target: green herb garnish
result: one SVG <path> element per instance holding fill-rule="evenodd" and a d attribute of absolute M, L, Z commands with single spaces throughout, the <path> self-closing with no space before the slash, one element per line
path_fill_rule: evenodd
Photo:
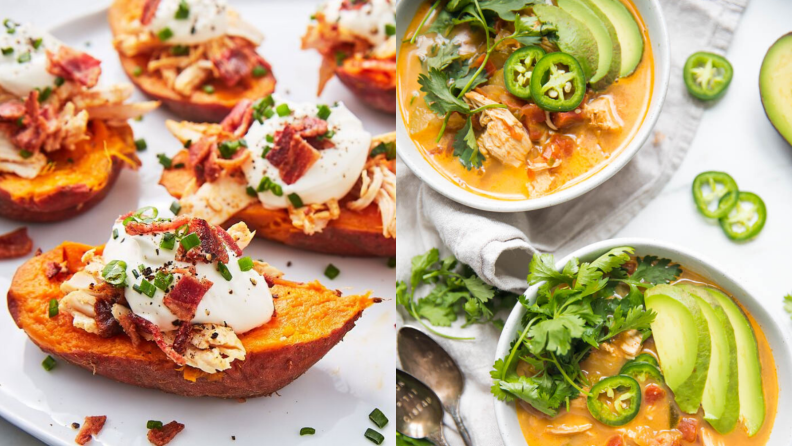
<path fill-rule="evenodd" d="M 276 109 L 277 114 L 281 117 L 289 116 L 292 112 L 287 104 L 284 103 L 277 106 Z"/>
<path fill-rule="evenodd" d="M 156 287 L 146 279 L 143 279 L 139 285 L 133 285 L 133 289 L 139 293 L 143 294 L 151 298 L 155 295 L 156 291 Z"/>
<path fill-rule="evenodd" d="M 340 274 L 340 270 L 335 266 L 332 264 L 328 264 L 324 272 L 325 276 L 332 280 L 336 278 Z"/>
<path fill-rule="evenodd" d="M 57 299 L 51 299 L 49 302 L 48 310 L 48 314 L 49 318 L 52 318 L 58 315 L 59 311 L 59 304 Z"/>
<path fill-rule="evenodd" d="M 104 268 L 102 272 L 102 276 L 106 282 L 116 287 L 125 287 L 127 275 L 126 272 L 127 264 L 122 260 L 111 260 Z"/>
<path fill-rule="evenodd" d="M 329 107 L 325 105 L 319 105 L 318 108 L 317 117 L 323 120 L 327 120 L 327 118 L 331 115 L 331 111 Z"/>
<path fill-rule="evenodd" d="M 23 159 L 27 159 L 33 156 L 33 152 L 29 151 L 25 149 L 21 149 L 19 152 L 19 154 Z"/>
<path fill-rule="evenodd" d="M 10 55 L 14 53 L 14 49 L 11 47 L 5 47 L 7 48 L 2 48 L 2 54 L 5 55 Z"/>
<path fill-rule="evenodd" d="M 179 201 L 173 201 L 170 207 L 170 211 L 175 215 L 178 215 L 181 210 L 181 205 Z"/>
<path fill-rule="evenodd" d="M 166 168 L 171 168 L 172 164 L 172 160 L 171 158 L 164 154 L 158 154 L 157 157 L 159 161 L 160 164 Z"/>
<path fill-rule="evenodd" d="M 166 41 L 173 37 L 174 34 L 173 34 L 172 30 L 168 27 L 166 27 L 159 31 L 157 35 L 160 41 Z"/>
<path fill-rule="evenodd" d="M 54 80 L 54 85 L 59 87 L 63 85 L 65 83 L 65 79 L 63 77 L 59 76 L 57 76 Z"/>
<path fill-rule="evenodd" d="M 395 159 L 396 155 L 396 147 L 395 142 L 385 143 L 381 141 L 376 147 L 370 151 L 370 157 L 373 158 L 381 154 L 385 154 L 387 160 L 391 160 Z"/>
<path fill-rule="evenodd" d="M 251 73 L 253 77 L 258 78 L 265 77 L 268 73 L 268 71 L 264 66 L 260 65 L 256 65 L 258 66 L 254 67 Z"/>
<path fill-rule="evenodd" d="M 384 413 L 377 408 L 376 408 L 369 414 L 369 419 L 376 425 L 380 428 L 382 428 L 387 424 L 389 420 L 384 414 Z"/>
<path fill-rule="evenodd" d="M 159 246 L 164 249 L 168 250 L 172 250 L 175 246 L 176 238 L 175 234 L 168 232 L 163 234 L 163 236 Z"/>
<path fill-rule="evenodd" d="M 19 64 L 29 62 L 31 59 L 31 53 L 29 52 L 25 52 L 19 56 L 17 60 Z"/>
<path fill-rule="evenodd" d="M 305 427 L 300 429 L 300 436 L 310 435 L 314 435 L 316 431 L 314 428 L 309 427 Z"/>
<path fill-rule="evenodd" d="M 144 151 L 147 149 L 147 145 L 146 140 L 142 138 L 135 140 L 136 151 Z"/>
<path fill-rule="evenodd" d="M 147 429 L 160 429 L 163 427 L 163 423 L 160 421 L 153 420 L 149 420 L 146 425 Z"/>
<path fill-rule="evenodd" d="M 189 5 L 187 4 L 185 0 L 181 0 L 178 6 L 176 13 L 174 14 L 174 18 L 178 20 L 184 20 L 188 18 L 190 13 Z"/>
<path fill-rule="evenodd" d="M 247 271 L 252 270 L 254 266 L 253 260 L 249 257 L 246 256 L 239 259 L 238 258 L 238 263 L 240 270 L 244 272 Z"/>
<path fill-rule="evenodd" d="M 388 37 L 392 36 L 396 34 L 396 29 L 395 25 L 391 24 L 386 24 L 385 27 L 385 32 Z"/>
<path fill-rule="evenodd" d="M 251 186 L 247 186 L 246 189 L 247 196 L 248 195 L 252 197 L 256 197 L 257 195 L 257 193 L 255 189 Z"/>
<path fill-rule="evenodd" d="M 292 193 L 287 196 L 290 202 L 295 209 L 296 209 L 300 208 L 304 206 L 303 202 L 301 198 L 298 194 L 294 193 Z"/>
<path fill-rule="evenodd" d="M 177 56 L 184 56 L 189 54 L 190 50 L 188 46 L 182 45 L 176 45 L 172 47 L 171 48 L 171 54 Z"/>
<path fill-rule="evenodd" d="M 56 366 L 57 364 L 55 360 L 52 356 L 48 355 L 42 362 L 42 366 L 44 370 L 49 371 L 53 370 Z"/>
<path fill-rule="evenodd" d="M 193 248 L 198 246 L 202 243 L 196 233 L 191 233 L 183 237 L 180 241 L 180 245 L 185 249 L 183 250 L 188 251 Z"/>
<path fill-rule="evenodd" d="M 165 273 L 159 270 L 155 276 L 154 283 L 155 287 L 167 293 L 168 288 L 173 281 L 174 277 L 171 273 Z"/>
<path fill-rule="evenodd" d="M 202 87 L 202 90 L 207 94 L 214 94 L 215 90 L 215 88 L 211 85 L 207 84 Z"/>
<path fill-rule="evenodd" d="M 224 278 L 228 281 L 232 280 L 232 275 L 225 264 L 222 262 L 218 261 L 217 266 L 217 270 L 223 278 Z"/>
<path fill-rule="evenodd" d="M 135 66 L 137 67 L 134 67 L 132 72 L 133 74 L 133 76 L 137 77 L 141 75 L 142 73 L 142 68 L 139 66 Z"/>
<path fill-rule="evenodd" d="M 375 444 L 379 445 L 383 443 L 384 439 L 384 436 L 378 432 L 370 428 L 368 429 L 367 429 L 364 435 L 365 437 Z"/>

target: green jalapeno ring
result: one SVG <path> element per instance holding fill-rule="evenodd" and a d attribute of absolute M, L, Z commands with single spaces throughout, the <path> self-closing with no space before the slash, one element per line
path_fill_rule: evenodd
<path fill-rule="evenodd" d="M 647 378 L 652 379 L 660 383 L 664 383 L 663 377 L 659 369 L 655 366 L 649 363 L 641 362 L 629 362 L 620 369 L 619 374 L 629 376 L 634 378 L 640 382 L 645 382 Z"/>
<path fill-rule="evenodd" d="M 733 209 L 725 216 L 719 219 L 721 227 L 724 232 L 731 240 L 738 241 L 747 241 L 757 236 L 762 230 L 766 222 L 767 216 L 767 210 L 764 201 L 757 195 L 752 192 L 731 192 L 720 200 L 734 199 L 729 195 L 737 195 L 737 202 Z M 747 209 L 740 204 L 746 202 L 753 204 L 752 209 Z M 743 229 L 743 231 L 734 231 L 735 224 Z"/>
<path fill-rule="evenodd" d="M 634 363 L 645 363 L 653 365 L 659 369 L 659 363 L 657 359 L 652 355 L 648 353 L 641 353 L 635 358 L 627 363 L 626 365 Z"/>
<path fill-rule="evenodd" d="M 711 100 L 719 98 L 724 95 L 733 77 L 733 68 L 729 61 L 723 57 L 719 55 L 707 52 L 698 52 L 691 55 L 686 62 L 683 71 L 683 75 L 686 86 L 691 95 L 702 100 Z"/>
<path fill-rule="evenodd" d="M 535 66 L 541 58 L 546 55 L 545 50 L 537 46 L 527 46 L 519 49 L 510 55 L 504 66 L 504 77 L 507 90 L 513 95 L 522 99 L 531 99 L 530 81 Z"/>
<path fill-rule="evenodd" d="M 621 426 L 626 424 L 636 417 L 640 408 L 642 395 L 639 383 L 632 377 L 623 375 L 619 375 L 606 378 L 600 381 L 591 388 L 589 397 L 587 399 L 587 407 L 592 416 L 597 420 L 609 426 Z M 605 394 L 610 398 L 614 399 L 615 412 L 599 399 L 600 394 Z M 616 391 L 620 389 L 626 389 L 626 391 L 617 396 Z M 625 408 L 623 403 L 626 400 L 629 406 Z"/>
<path fill-rule="evenodd" d="M 731 194 L 729 193 L 739 191 L 736 181 L 728 174 L 724 172 L 708 171 L 697 175 L 693 182 L 692 189 L 695 204 L 701 213 L 706 217 L 715 219 L 719 219 L 726 216 L 737 205 L 737 194 Z M 703 185 L 708 185 L 710 189 L 709 193 L 705 194 L 703 190 Z M 710 203 L 717 202 L 717 207 L 713 210 L 710 209 Z M 721 188 L 716 188 L 719 183 L 724 186 Z M 727 196 L 731 197 L 728 199 L 723 199 Z"/>
<path fill-rule="evenodd" d="M 532 98 L 538 106 L 547 111 L 554 112 L 565 112 L 575 110 L 582 102 L 586 93 L 586 81 L 583 70 L 577 60 L 569 54 L 558 52 L 546 54 L 535 66 L 530 81 L 530 89 Z M 559 69 L 559 65 L 565 67 Z"/>

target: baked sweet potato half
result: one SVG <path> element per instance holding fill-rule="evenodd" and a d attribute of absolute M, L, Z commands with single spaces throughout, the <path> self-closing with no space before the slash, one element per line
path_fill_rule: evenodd
<path fill-rule="evenodd" d="M 86 211 L 102 200 L 107 195 L 117 179 L 123 167 L 137 169 L 140 163 L 136 155 L 136 148 L 131 128 L 127 125 L 110 126 L 100 120 L 92 120 L 87 124 L 91 139 L 79 142 L 73 150 L 59 150 L 48 154 L 49 164 L 36 178 L 24 178 L 11 173 L 0 173 L 0 216 L 14 220 L 34 222 L 47 222 L 58 221 L 74 217 Z"/>
<path fill-rule="evenodd" d="M 109 9 L 108 18 L 123 69 L 135 85 L 148 95 L 160 101 L 182 118 L 196 121 L 217 122 L 227 115 L 239 101 L 269 95 L 274 91 L 276 82 L 270 66 L 255 50 L 263 37 L 249 25 L 243 22 L 234 11 L 223 9 L 223 13 L 229 13 L 234 33 L 191 45 L 172 45 L 141 27 L 141 23 L 146 21 L 144 11 L 152 5 L 156 9 L 159 2 L 148 0 L 116 0 Z"/>
<path fill-rule="evenodd" d="M 62 311 L 50 318 L 47 311 L 51 299 L 62 300 L 61 284 L 84 267 L 83 255 L 93 247 L 71 242 L 66 242 L 56 248 L 31 259 L 21 266 L 14 276 L 8 294 L 8 308 L 16 324 L 45 352 L 97 374 L 120 382 L 186 396 L 211 396 L 223 398 L 244 398 L 268 395 L 291 383 L 326 354 L 353 326 L 364 310 L 377 300 L 364 295 L 341 296 L 340 292 L 329 290 L 316 282 L 305 284 L 275 278 L 271 289 L 274 299 L 275 315 L 269 322 L 239 336 L 247 352 L 246 359 L 234 361 L 228 370 L 209 375 L 196 369 L 178 367 L 152 342 L 143 342 L 136 347 L 124 334 L 104 338 L 73 326 L 72 315 Z M 60 271 L 52 274 L 52 264 L 60 265 Z"/>

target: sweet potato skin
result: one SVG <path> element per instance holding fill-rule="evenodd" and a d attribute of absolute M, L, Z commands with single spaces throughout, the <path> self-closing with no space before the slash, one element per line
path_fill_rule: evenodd
<path fill-rule="evenodd" d="M 99 121 L 91 121 L 89 125 L 93 138 L 89 141 L 81 142 L 74 151 L 61 150 L 48 155 L 57 167 L 53 172 L 40 175 L 33 179 L 25 179 L 9 174 L 0 174 L 0 216 L 14 220 L 30 222 L 49 222 L 60 221 L 75 217 L 88 210 L 105 198 L 115 183 L 125 165 L 136 169 L 140 163 L 135 154 L 134 138 L 131 128 L 127 125 L 110 127 Z"/>
<path fill-rule="evenodd" d="M 261 78 L 248 79 L 233 87 L 228 87 L 220 82 L 210 82 L 216 91 L 211 95 L 199 89 L 188 96 L 184 96 L 170 89 L 161 77 L 150 73 L 145 70 L 148 60 L 146 55 L 130 57 L 119 54 L 122 67 L 132 82 L 146 94 L 158 100 L 183 119 L 200 122 L 220 122 L 240 100 L 265 97 L 274 92 L 276 81 L 271 71 Z M 126 21 L 131 17 L 137 17 L 142 7 L 143 0 L 115 0 L 109 9 L 108 18 L 113 36 L 123 33 Z M 139 75 L 134 74 L 137 67 L 143 68 L 143 72 Z"/>
<path fill-rule="evenodd" d="M 66 242 L 53 250 L 33 258 L 21 266 L 14 276 L 8 295 L 8 306 L 13 319 L 44 352 L 103 376 L 121 382 L 185 396 L 209 396 L 223 398 L 247 398 L 272 394 L 298 378 L 328 352 L 353 326 L 364 310 L 375 301 L 367 296 L 343 296 L 316 283 L 303 284 L 278 279 L 271 292 L 279 297 L 275 300 L 276 315 L 270 323 L 239 336 L 248 352 L 245 361 L 234 361 L 232 369 L 192 381 L 151 342 L 145 342 L 134 348 L 126 335 L 119 335 L 112 338 L 102 338 L 72 326 L 72 317 L 62 312 L 54 318 L 47 318 L 46 305 L 51 298 L 61 299 L 60 283 L 82 267 L 80 257 L 90 246 Z M 48 280 L 44 273 L 44 265 L 51 261 L 68 263 L 70 272 Z M 315 325 L 327 325 L 320 336 L 310 332 L 311 328 L 302 326 L 310 319 L 322 314 L 325 309 L 325 319 L 314 319 Z"/>
<path fill-rule="evenodd" d="M 341 66 L 337 68 L 335 74 L 343 84 L 353 92 L 361 101 L 378 110 L 388 113 L 396 114 L 396 61 L 384 60 L 369 60 L 357 58 L 350 58 Z"/>

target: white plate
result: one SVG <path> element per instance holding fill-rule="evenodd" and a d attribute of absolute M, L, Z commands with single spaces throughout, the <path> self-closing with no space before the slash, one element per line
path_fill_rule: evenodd
<path fill-rule="evenodd" d="M 186 398 L 114 382 L 60 361 L 57 368 L 47 373 L 40 365 L 45 356 L 13 322 L 5 307 L 0 312 L 0 334 L 3 365 L 0 369 L 0 415 L 49 444 L 72 445 L 77 432 L 68 427 L 73 422 L 81 423 L 86 415 L 108 415 L 108 423 L 93 444 L 116 445 L 146 445 L 146 420 L 179 421 L 187 426 L 172 445 L 221 444 L 324 445 L 372 445 L 363 435 L 367 428 L 377 428 L 367 418 L 372 409 L 379 408 L 394 421 L 395 379 L 394 340 L 395 302 L 390 299 L 367 310 L 354 329 L 326 357 L 295 382 L 278 392 L 279 396 L 251 399 L 244 403 L 206 398 Z M 164 120 L 173 116 L 161 109 L 132 124 L 137 138 L 146 138 L 148 150 L 139 154 L 144 164 L 138 172 L 124 171 L 115 187 L 105 200 L 80 217 L 57 224 L 27 224 L 36 246 L 48 251 L 66 239 L 95 245 L 106 242 L 111 223 L 118 215 L 147 204 L 167 209 L 173 199 L 157 183 L 162 170 L 156 159 L 156 153 L 175 154 L 181 146 L 165 129 Z M 295 101 L 314 101 L 320 61 L 317 52 L 300 50 L 300 37 L 316 7 L 317 2 L 293 0 L 273 2 L 231 1 L 233 6 L 268 37 L 259 50 L 272 65 L 278 82 L 277 92 Z M 311 254 L 257 239 L 247 250 L 255 258 L 263 258 L 286 272 L 288 278 L 306 281 L 319 278 L 329 286 L 348 293 L 372 290 L 375 296 L 393 298 L 394 270 L 387 268 L 385 259 L 360 259 Z M 102 83 L 128 82 L 111 45 L 111 35 L 106 22 L 106 9 L 76 18 L 52 29 L 54 34 L 69 44 L 102 59 Z M 394 130 L 394 116 L 373 111 L 355 99 L 337 80 L 331 81 L 319 101 L 344 101 L 374 135 Z M 23 260 L 0 262 L 0 293 L 6 294 L 12 275 Z M 332 282 L 322 275 L 329 262 L 341 269 L 341 275 Z M 0 234 L 24 224 L 0 219 Z M 301 427 L 314 427 L 317 435 L 299 437 Z M 396 437 L 392 421 L 382 433 L 388 438 Z"/>

